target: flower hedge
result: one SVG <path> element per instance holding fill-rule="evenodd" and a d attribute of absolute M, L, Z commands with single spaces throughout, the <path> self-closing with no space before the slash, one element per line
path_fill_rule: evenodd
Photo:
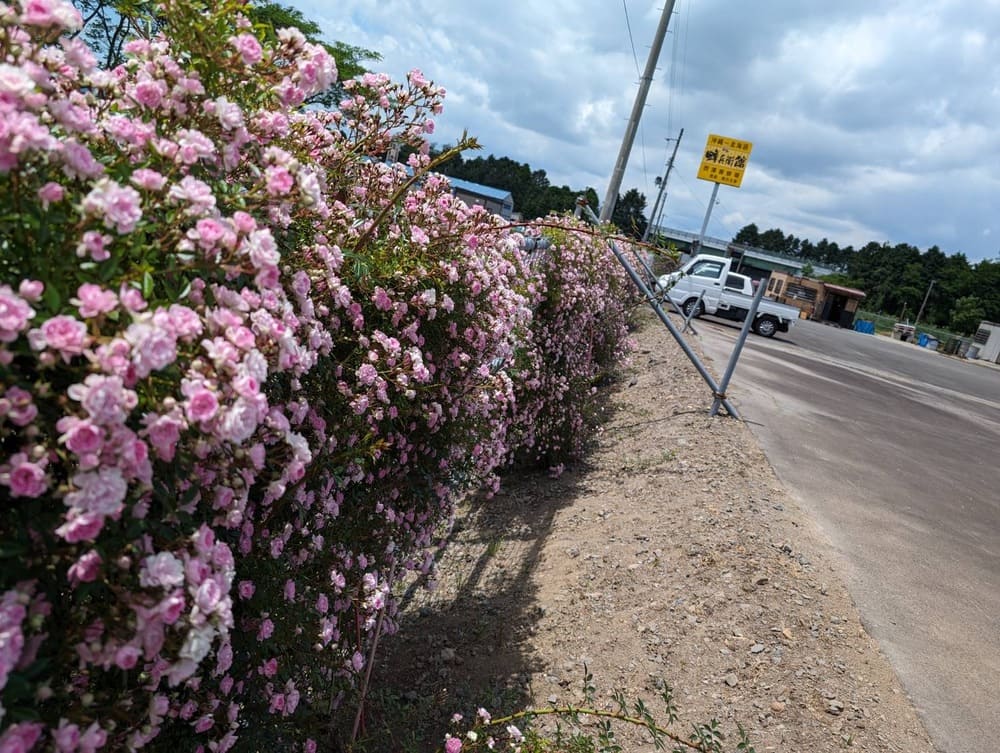
<path fill-rule="evenodd" d="M 625 352 L 628 285 L 600 241 L 567 218 L 517 233 L 483 210 L 455 200 L 423 149 L 404 166 L 379 161 L 394 142 L 425 146 L 445 93 L 414 71 L 402 85 L 374 73 L 342 84 L 347 94 L 336 111 L 310 111 L 302 102 L 336 81 L 335 61 L 293 29 L 282 31 L 275 47 L 264 46 L 235 1 L 169 0 L 162 4 L 165 36 L 128 43 L 126 64 L 105 72 L 79 37 L 80 14 L 64 0 L 21 0 L 0 6 L 0 560 L 0 752 L 138 750 L 152 742 L 193 750 L 272 749 L 311 751 L 338 704 L 364 673 L 378 635 L 396 630 L 392 588 L 405 573 L 432 569 L 431 549 L 463 492 L 497 485 L 497 473 L 515 461 L 555 465 L 578 454 L 595 387 Z M 528 254 L 542 234 L 549 249 Z"/>

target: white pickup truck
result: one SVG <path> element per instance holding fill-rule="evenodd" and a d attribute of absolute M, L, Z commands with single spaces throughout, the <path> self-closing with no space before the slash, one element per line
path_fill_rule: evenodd
<path fill-rule="evenodd" d="M 749 277 L 731 271 L 731 259 L 708 255 L 697 255 L 677 271 L 659 278 L 657 286 L 689 316 L 694 310 L 694 315 L 708 314 L 742 322 L 748 314 L 754 295 L 753 283 Z M 799 318 L 799 308 L 782 304 L 763 298 L 759 305 L 752 329 L 759 335 L 772 338 L 776 332 L 787 332 Z"/>

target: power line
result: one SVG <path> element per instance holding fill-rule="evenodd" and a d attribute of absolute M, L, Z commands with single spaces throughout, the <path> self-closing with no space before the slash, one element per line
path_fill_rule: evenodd
<path fill-rule="evenodd" d="M 627 5 L 627 0 L 622 0 L 626 26 L 635 67 L 636 69 L 637 77 L 641 78 L 641 73 L 639 67 L 637 56 Z M 649 180 L 647 169 L 644 136 L 644 131 L 640 122 L 639 131 L 640 149 L 644 182 L 648 184 Z"/>
<path fill-rule="evenodd" d="M 627 0 L 623 0 L 623 7 L 628 35 L 632 52 L 637 76 L 642 76 L 639 68 L 636 50 L 629 17 L 627 5 Z"/>

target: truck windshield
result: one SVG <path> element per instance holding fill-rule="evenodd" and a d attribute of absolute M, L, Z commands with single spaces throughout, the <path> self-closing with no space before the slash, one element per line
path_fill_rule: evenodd
<path fill-rule="evenodd" d="M 716 279 L 721 277 L 724 265 L 720 262 L 708 261 L 701 261 L 692 266 L 689 272 L 690 275 L 695 276 Z"/>

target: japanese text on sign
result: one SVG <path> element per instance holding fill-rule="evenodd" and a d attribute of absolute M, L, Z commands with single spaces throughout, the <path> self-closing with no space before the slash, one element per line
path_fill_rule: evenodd
<path fill-rule="evenodd" d="M 736 187 L 740 187 L 753 144 L 750 142 L 713 134 L 709 134 L 697 175 L 697 178 Z"/>

